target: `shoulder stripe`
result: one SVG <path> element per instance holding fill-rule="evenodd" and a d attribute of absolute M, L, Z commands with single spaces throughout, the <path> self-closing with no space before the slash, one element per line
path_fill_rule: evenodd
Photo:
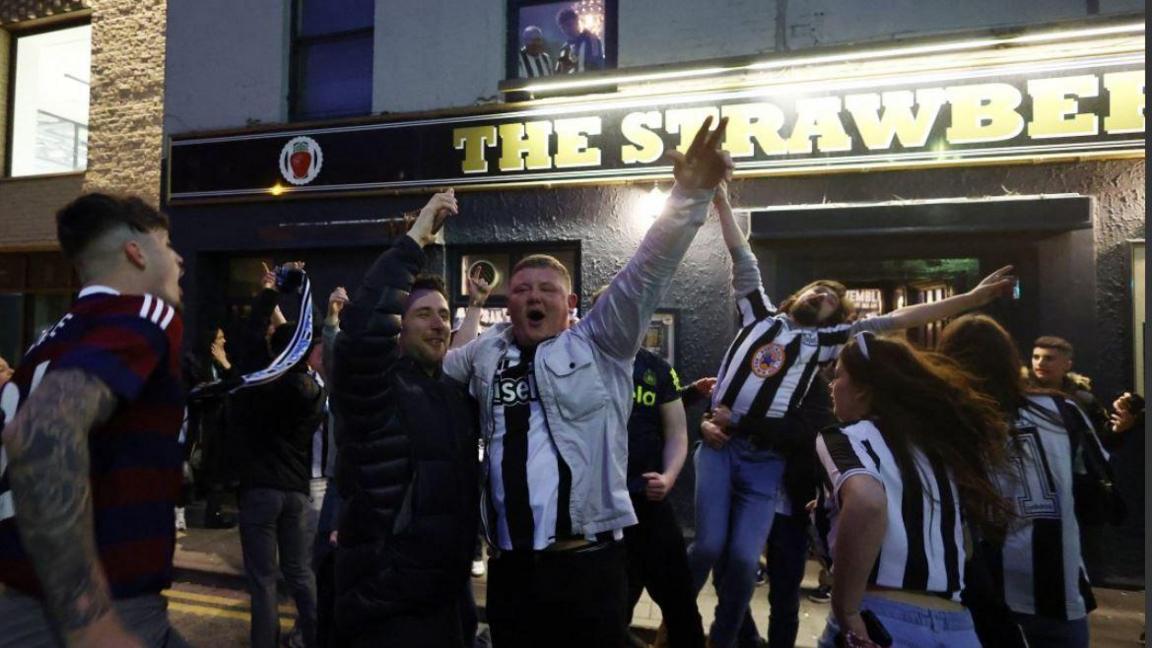
<path fill-rule="evenodd" d="M 143 318 L 147 318 L 150 310 L 152 306 L 153 299 L 150 294 L 145 294 L 143 297 L 143 303 L 141 309 L 139 313 L 139 317 Z"/>
<path fill-rule="evenodd" d="M 166 306 L 166 312 L 159 325 L 162 330 L 166 330 L 167 327 L 172 320 L 175 314 L 175 309 L 171 306 Z"/>
<path fill-rule="evenodd" d="M 159 298 L 155 298 L 155 303 L 152 314 L 148 317 L 153 323 L 158 323 L 163 312 L 165 305 L 163 301 Z"/>

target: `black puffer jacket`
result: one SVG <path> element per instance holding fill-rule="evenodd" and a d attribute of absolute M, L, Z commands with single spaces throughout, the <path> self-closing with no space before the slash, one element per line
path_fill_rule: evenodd
<path fill-rule="evenodd" d="M 424 252 L 406 235 L 380 256 L 342 315 L 342 329 L 336 340 L 333 371 L 332 400 L 340 421 L 338 478 L 340 490 L 346 501 L 339 528 L 340 549 L 337 555 L 337 622 L 342 632 L 351 633 L 381 621 L 381 617 L 415 612 L 454 603 L 465 587 L 478 527 L 478 478 L 475 404 L 461 387 L 440 374 L 430 375 L 414 361 L 399 354 L 397 347 L 403 306 L 416 273 L 424 266 Z"/>

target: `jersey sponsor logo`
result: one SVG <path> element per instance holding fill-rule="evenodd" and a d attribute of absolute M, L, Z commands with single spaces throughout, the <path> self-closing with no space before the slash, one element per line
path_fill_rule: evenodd
<path fill-rule="evenodd" d="M 655 387 L 657 383 L 657 379 L 655 374 L 650 368 L 644 372 L 643 377 L 643 381 L 647 386 Z"/>
<path fill-rule="evenodd" d="M 493 405 L 508 406 L 520 405 L 539 400 L 538 392 L 534 376 L 530 375 L 525 377 L 499 379 L 496 383 L 493 392 Z"/>
<path fill-rule="evenodd" d="M 634 400 L 637 405 L 650 406 L 654 406 L 656 401 L 656 393 L 650 390 L 644 389 L 642 385 L 635 385 Z"/>
<path fill-rule="evenodd" d="M 752 355 L 750 361 L 752 373 L 761 378 L 768 378 L 778 373 L 783 366 L 786 356 L 784 348 L 780 345 L 775 343 L 769 343 L 758 348 Z"/>

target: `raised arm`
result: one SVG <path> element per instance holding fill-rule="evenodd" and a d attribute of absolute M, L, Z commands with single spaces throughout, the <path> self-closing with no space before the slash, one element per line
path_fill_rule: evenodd
<path fill-rule="evenodd" d="M 576 325 L 576 330 L 585 334 L 607 354 L 623 361 L 631 361 L 639 348 L 642 334 L 647 328 L 651 317 L 671 282 L 672 277 L 705 218 L 708 204 L 718 183 L 731 175 L 732 163 L 727 154 L 719 149 L 728 121 L 723 118 L 715 131 L 709 131 L 712 121 L 709 117 L 702 125 L 686 154 L 673 151 L 667 154 L 673 160 L 676 183 L 662 215 L 651 227 L 628 264 L 619 272 L 586 317 Z"/>
<path fill-rule="evenodd" d="M 450 348 L 455 349 L 463 346 L 477 337 L 480 332 L 480 321 L 484 305 L 499 279 L 490 284 L 481 276 L 480 268 L 476 268 L 467 278 L 469 302 L 463 321 L 453 336 Z"/>
<path fill-rule="evenodd" d="M 112 416 L 118 399 L 103 381 L 77 368 L 49 372 L 3 431 L 3 444 L 9 456 L 9 474 L 21 539 L 40 581 L 49 620 L 67 646 L 136 646 L 141 644 L 128 634 L 114 611 L 107 581 L 95 546 L 94 518 L 89 469 L 88 432 Z"/>
<path fill-rule="evenodd" d="M 1011 274 L 1014 266 L 1006 266 L 997 270 L 984 279 L 972 290 L 934 303 L 910 305 L 890 313 L 885 317 L 890 320 L 892 328 L 899 329 L 915 328 L 936 321 L 952 317 L 965 311 L 980 307 L 1010 292 L 1015 279 Z"/>
<path fill-rule="evenodd" d="M 751 249 L 745 234 L 736 222 L 732 211 L 726 182 L 722 182 L 718 187 L 713 202 L 720 221 L 724 241 L 732 259 L 732 273 L 733 295 L 741 315 L 742 325 L 746 326 L 757 320 L 767 317 L 776 310 L 763 289 L 762 282 L 757 260 Z"/>

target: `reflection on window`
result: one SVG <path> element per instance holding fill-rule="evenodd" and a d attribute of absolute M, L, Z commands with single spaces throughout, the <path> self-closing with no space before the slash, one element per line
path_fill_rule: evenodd
<path fill-rule="evenodd" d="M 515 39 L 516 45 L 514 66 L 508 73 L 514 78 L 534 78 L 565 74 L 575 74 L 612 67 L 614 56 L 609 55 L 614 44 L 609 42 L 607 0 L 584 0 L 556 2 L 536 2 L 525 0 L 516 4 L 517 25 Z"/>
<path fill-rule="evenodd" d="M 11 175 L 18 176 L 79 171 L 87 167 L 91 26 L 85 25 L 17 38 L 13 109 Z"/>
<path fill-rule="evenodd" d="M 292 109 L 293 119 L 313 119 L 365 115 L 371 112 L 372 88 L 374 0 L 299 0 L 297 5 L 294 46 L 294 86 Z"/>

